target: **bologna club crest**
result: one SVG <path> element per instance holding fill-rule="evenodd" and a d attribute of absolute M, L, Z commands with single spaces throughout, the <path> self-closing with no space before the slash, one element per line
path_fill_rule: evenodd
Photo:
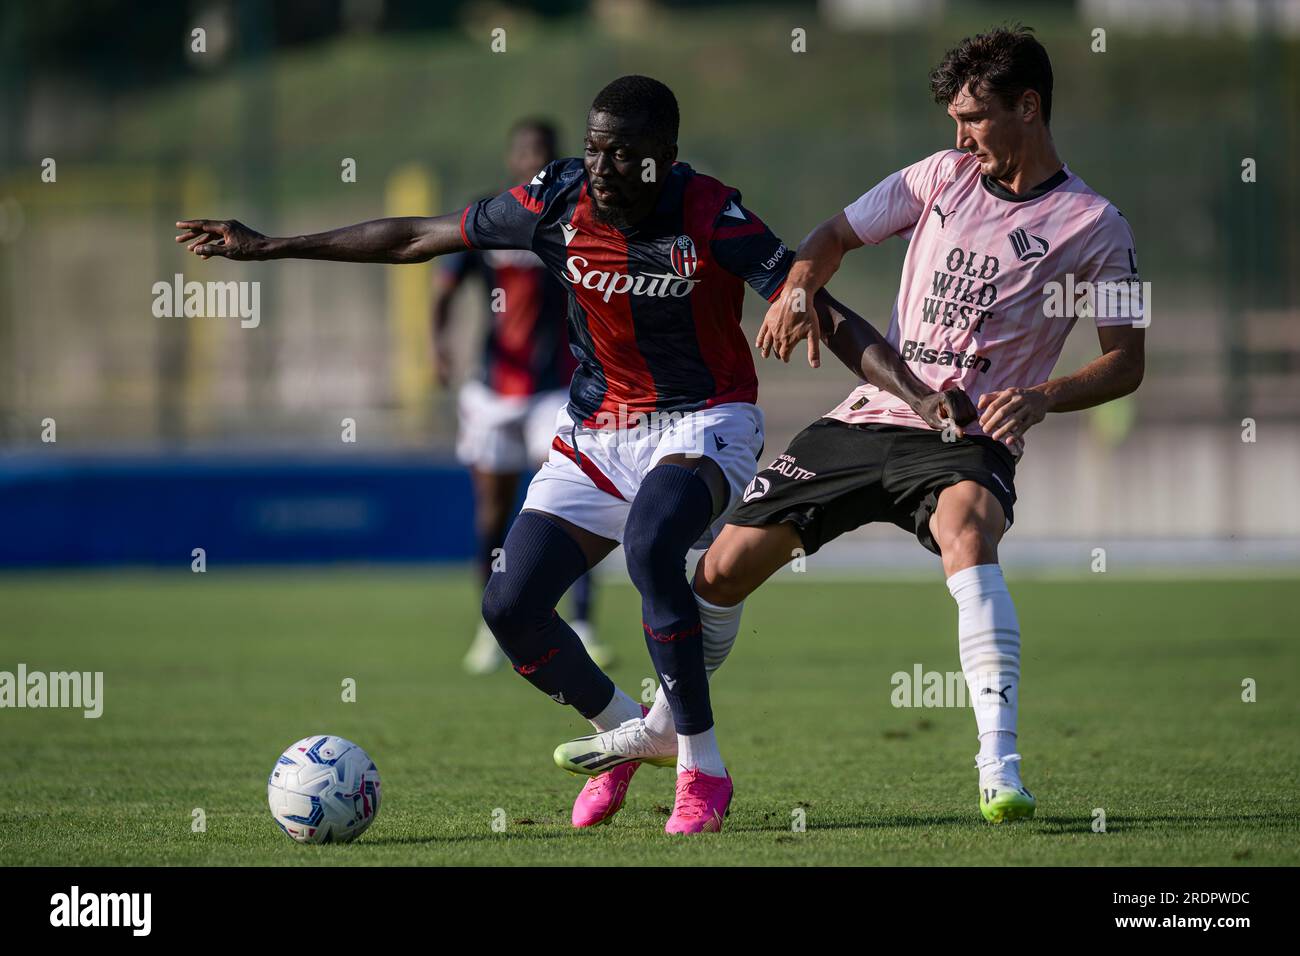
<path fill-rule="evenodd" d="M 690 236 L 682 235 L 676 238 L 671 249 L 671 265 L 677 275 L 682 278 L 690 278 L 696 270 L 698 265 L 698 260 L 694 243 Z"/>

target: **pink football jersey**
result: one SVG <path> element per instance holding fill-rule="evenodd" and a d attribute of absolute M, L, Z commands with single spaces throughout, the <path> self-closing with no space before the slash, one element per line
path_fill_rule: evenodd
<path fill-rule="evenodd" d="M 1074 290 L 1096 288 L 1097 283 L 1122 284 L 1125 293 L 1138 288 L 1133 232 L 1119 211 L 1066 168 L 1038 189 L 1019 198 L 982 180 L 977 159 L 964 151 L 944 150 L 889 176 L 845 209 L 847 220 L 864 243 L 877 244 L 896 234 L 909 242 L 887 338 L 921 379 L 937 390 L 960 385 L 975 403 L 986 392 L 1037 385 L 1049 378 L 1077 314 L 1091 314 L 1097 325 L 1144 324 L 1141 299 L 1128 300 L 1121 316 L 1083 299 Z M 863 383 L 827 415 L 842 421 L 928 427 L 904 402 L 874 386 Z M 977 421 L 965 427 L 966 434 L 982 434 Z"/>

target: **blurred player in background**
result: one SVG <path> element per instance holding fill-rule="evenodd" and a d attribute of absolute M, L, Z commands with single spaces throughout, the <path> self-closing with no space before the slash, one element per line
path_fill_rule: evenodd
<path fill-rule="evenodd" d="M 454 368 L 448 332 L 454 298 L 466 279 L 476 275 L 482 281 L 487 309 L 487 328 L 478 376 L 467 380 L 459 391 L 457 457 L 472 471 L 480 580 L 485 588 L 512 518 L 520 474 L 536 469 L 549 457 L 556 416 L 567 402 L 569 384 L 577 365 L 566 335 L 568 293 L 531 249 L 457 251 L 441 259 L 432 296 L 432 336 L 436 374 L 441 387 L 451 386 Z M 509 137 L 505 162 L 511 183 L 527 182 L 556 157 L 557 134 L 553 124 L 536 118 L 516 122 Z M 613 664 L 613 652 L 596 640 L 590 617 L 593 585 L 591 571 L 574 582 L 571 626 L 596 664 L 605 669 Z M 490 629 L 482 621 L 463 663 L 469 674 L 484 674 L 496 670 L 506 659 Z"/>

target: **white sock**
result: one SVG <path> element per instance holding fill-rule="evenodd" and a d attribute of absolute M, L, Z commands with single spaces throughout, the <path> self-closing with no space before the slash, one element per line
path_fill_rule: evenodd
<path fill-rule="evenodd" d="M 743 609 L 743 602 L 733 607 L 722 607 L 706 601 L 695 594 L 701 620 L 706 673 L 711 677 L 730 653 L 738 633 L 740 620 Z M 667 750 L 678 742 L 669 703 L 662 685 L 657 690 L 654 703 L 645 719 L 646 731 Z"/>
<path fill-rule="evenodd" d="M 613 729 L 626 720 L 642 717 L 642 707 L 616 686 L 611 700 L 602 711 L 589 720 L 599 733 Z"/>
<path fill-rule="evenodd" d="M 725 766 L 722 759 L 713 728 L 704 732 L 692 735 L 677 735 L 678 749 L 677 770 L 679 774 L 689 770 L 696 769 L 709 776 L 722 777 L 726 775 Z"/>
<path fill-rule="evenodd" d="M 974 566 L 955 573 L 947 579 L 948 588 L 958 606 L 958 623 L 960 658 L 975 714 L 980 745 L 977 764 L 988 764 L 1016 751 L 1018 698 L 1020 675 L 1020 631 L 1017 616 L 1000 567 L 994 563 Z"/>
<path fill-rule="evenodd" d="M 732 607 L 713 605 L 696 594 L 695 596 L 701 620 L 705 667 L 710 677 L 718 670 L 731 651 L 737 637 L 743 608 L 743 602 Z"/>
<path fill-rule="evenodd" d="M 979 736 L 980 750 L 976 760 L 982 761 L 1000 759 L 1008 754 L 1015 752 L 1016 748 L 1017 733 L 1005 731 L 990 731 Z"/>
<path fill-rule="evenodd" d="M 666 752 L 676 745 L 676 733 L 669 703 L 663 685 L 659 684 L 654 702 L 645 718 L 646 731 L 660 746 Z"/>

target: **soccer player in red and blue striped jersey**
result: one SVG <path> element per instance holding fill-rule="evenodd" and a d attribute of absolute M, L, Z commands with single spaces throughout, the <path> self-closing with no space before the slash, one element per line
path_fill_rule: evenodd
<path fill-rule="evenodd" d="M 502 570 L 492 575 L 483 598 L 483 616 L 518 673 L 560 704 L 572 706 L 595 727 L 599 741 L 579 739 L 557 749 L 557 763 L 591 777 L 574 807 L 574 826 L 601 824 L 621 808 L 630 778 L 642 761 L 677 766 L 679 780 L 668 833 L 719 830 L 733 791 L 714 732 L 707 676 L 726 650 L 707 648 L 702 619 L 712 608 L 698 599 L 683 571 L 688 549 L 706 546 L 723 526 L 755 472 L 764 437 L 754 364 L 740 324 L 745 283 L 771 302 L 779 295 L 794 255 L 728 186 L 677 161 L 678 106 L 670 89 L 649 77 L 626 75 L 599 92 L 588 114 L 583 157 L 552 162 L 527 183 L 450 216 L 378 220 L 310 236 L 269 239 L 234 221 L 189 220 L 177 224 L 193 253 L 238 259 L 304 258 L 402 263 L 465 250 L 523 249 L 532 250 L 569 290 L 569 339 L 578 361 L 567 406 L 557 416 L 550 458 L 531 482 L 523 511 L 506 537 Z M 642 603 L 642 626 L 672 722 L 666 741 L 647 730 L 642 709 L 598 668 L 554 607 L 571 584 L 621 543 Z M 973 419 L 975 411 L 960 389 L 937 391 L 923 384 L 881 335 L 822 291 L 813 302 L 828 348 L 857 374 L 900 398 L 930 424 Z"/>

